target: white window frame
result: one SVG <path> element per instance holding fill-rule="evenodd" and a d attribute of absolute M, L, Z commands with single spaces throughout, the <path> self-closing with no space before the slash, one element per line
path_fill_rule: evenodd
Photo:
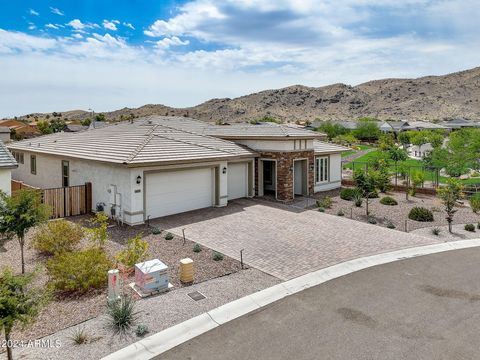
<path fill-rule="evenodd" d="M 324 183 L 328 183 L 330 179 L 330 157 L 328 156 L 319 156 L 315 157 L 315 174 L 314 172 L 315 179 L 315 183 L 318 184 Z"/>

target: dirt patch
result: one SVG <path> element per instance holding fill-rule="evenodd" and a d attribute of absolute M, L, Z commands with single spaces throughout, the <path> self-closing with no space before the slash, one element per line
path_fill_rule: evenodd
<path fill-rule="evenodd" d="M 429 285 L 424 285 L 419 288 L 425 292 L 438 297 L 463 300 L 473 302 L 480 301 L 480 295 L 476 294 L 472 294 L 462 291 L 450 289 L 441 288 Z"/>
<path fill-rule="evenodd" d="M 359 325 L 365 326 L 372 329 L 376 327 L 377 327 L 377 321 L 368 315 L 358 310 L 350 308 L 341 308 L 337 309 L 337 311 L 344 319 L 355 323 Z"/>

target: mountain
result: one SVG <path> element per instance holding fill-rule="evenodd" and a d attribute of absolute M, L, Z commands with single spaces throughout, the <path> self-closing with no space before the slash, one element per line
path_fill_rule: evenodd
<path fill-rule="evenodd" d="M 338 120 L 353 119 L 366 116 L 382 119 L 431 120 L 460 117 L 480 120 L 480 67 L 473 69 L 441 76 L 430 76 L 413 79 L 387 79 L 371 81 L 355 86 L 336 84 L 320 87 L 310 87 L 296 85 L 274 90 L 267 90 L 235 98 L 213 99 L 198 105 L 186 108 L 174 108 L 163 105 L 148 104 L 135 109 L 127 108 L 105 113 L 108 120 L 121 120 L 131 116 L 138 117 L 155 114 L 166 115 L 187 116 L 206 121 L 242 122 L 269 116 L 283 121 L 310 120 Z M 77 110 L 61 114 L 69 119 L 81 120 L 91 116 L 88 112 Z M 43 118 L 47 114 L 33 114 Z"/>

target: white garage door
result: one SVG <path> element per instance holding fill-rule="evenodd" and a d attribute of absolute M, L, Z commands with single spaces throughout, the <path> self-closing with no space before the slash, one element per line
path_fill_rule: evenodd
<path fill-rule="evenodd" d="M 231 200 L 248 196 L 248 163 L 228 163 L 228 185 L 228 200 Z"/>
<path fill-rule="evenodd" d="M 209 168 L 192 169 L 177 171 L 160 172 L 146 175 L 146 217 L 155 218 L 188 211 L 212 206 L 214 202 L 214 183 L 213 170 Z"/>

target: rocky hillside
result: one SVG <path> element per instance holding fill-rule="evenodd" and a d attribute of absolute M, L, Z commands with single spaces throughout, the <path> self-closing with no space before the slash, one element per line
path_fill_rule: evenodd
<path fill-rule="evenodd" d="M 309 87 L 297 85 L 275 90 L 268 90 L 232 99 L 214 99 L 190 108 L 173 108 L 162 105 L 147 105 L 134 109 L 126 108 L 106 113 L 107 119 L 116 120 L 155 114 L 187 116 L 206 121 L 242 122 L 269 116 L 285 121 L 307 120 L 350 119 L 367 116 L 383 119 L 407 119 L 430 120 L 458 117 L 480 119 L 480 67 L 469 70 L 442 76 L 431 76 L 414 79 L 391 79 L 377 80 L 354 86 L 337 84 L 321 87 Z M 82 111 L 72 111 L 61 115 L 74 119 L 83 119 L 89 117 L 89 113 Z M 36 114 L 41 118 L 45 114 Z"/>

